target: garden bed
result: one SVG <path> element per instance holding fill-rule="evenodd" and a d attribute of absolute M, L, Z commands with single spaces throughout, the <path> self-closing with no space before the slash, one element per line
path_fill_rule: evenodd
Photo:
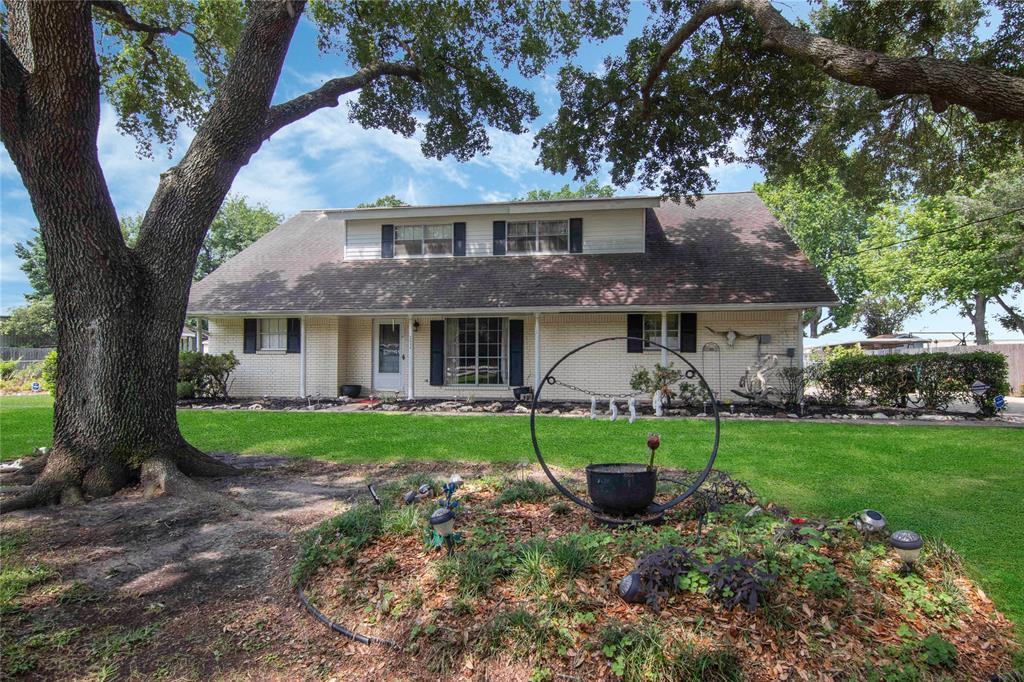
<path fill-rule="evenodd" d="M 366 501 L 307 534 L 292 577 L 328 617 L 364 635 L 394 641 L 394 649 L 379 645 L 365 651 L 368 678 L 405 679 L 463 678 L 532 680 L 823 679 L 980 679 L 1010 667 L 1014 648 L 1011 625 L 965 575 L 957 555 L 945 545 L 928 543 L 913 575 L 900 576 L 898 560 L 882 541 L 866 538 L 846 520 L 800 520 L 769 504 L 751 513 L 758 501 L 745 485 L 717 475 L 707 493 L 670 512 L 663 526 L 611 531 L 595 526 L 588 513 L 553 495 L 550 486 L 520 476 L 512 479 L 485 477 L 469 481 L 456 495 L 461 501 L 455 530 L 461 535 L 455 554 L 449 558 L 428 533 L 426 518 L 436 505 L 428 498 L 408 507 L 399 503 L 403 491 L 429 480 L 422 476 L 382 490 L 382 507 Z M 619 581 L 649 556 L 647 575 L 663 586 L 648 603 L 627 603 L 617 594 Z"/>

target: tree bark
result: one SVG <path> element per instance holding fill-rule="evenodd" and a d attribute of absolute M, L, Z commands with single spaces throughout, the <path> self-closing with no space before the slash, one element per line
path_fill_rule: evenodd
<path fill-rule="evenodd" d="M 181 475 L 222 475 L 235 470 L 189 445 L 178 430 L 175 407 L 178 347 L 193 270 L 203 237 L 236 174 L 260 145 L 266 114 L 299 13 L 281 3 L 255 3 L 240 42 L 239 53 L 222 87 L 222 96 L 177 168 L 165 173 L 141 229 L 137 248 L 126 246 L 98 159 L 97 146 L 100 106 L 99 70 L 95 55 L 89 2 L 33 3 L 12 2 L 11 45 L 3 44 L 3 140 L 29 192 L 47 255 L 57 323 L 58 374 L 54 406 L 54 445 L 42 472 L 28 491 L 0 505 L 1 512 L 62 499 L 66 502 L 109 495 L 148 472 L 147 492 L 192 490 Z"/>
<path fill-rule="evenodd" d="M 984 345 L 989 343 L 989 339 L 986 324 L 987 298 L 984 294 L 976 293 L 974 299 L 974 311 L 972 319 L 975 330 L 975 341 L 976 345 Z"/>

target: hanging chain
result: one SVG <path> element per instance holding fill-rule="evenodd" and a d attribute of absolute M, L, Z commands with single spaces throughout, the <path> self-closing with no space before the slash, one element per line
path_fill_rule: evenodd
<path fill-rule="evenodd" d="M 547 384 L 556 385 L 575 391 L 582 393 L 594 398 L 619 399 L 627 399 L 643 395 L 644 391 L 639 391 L 631 393 L 621 393 L 617 394 L 594 392 L 587 390 L 569 383 L 563 382 L 552 376 L 547 378 Z"/>

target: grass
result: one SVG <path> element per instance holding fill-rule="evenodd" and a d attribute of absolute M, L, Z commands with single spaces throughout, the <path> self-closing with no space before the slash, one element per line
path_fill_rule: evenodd
<path fill-rule="evenodd" d="M 892 527 L 916 529 L 929 539 L 949 544 L 967 560 L 968 568 L 1003 611 L 1020 623 L 1024 622 L 1024 526 L 1018 522 L 1020 501 L 1024 496 L 1024 429 L 924 425 L 830 424 L 809 422 L 729 421 L 723 423 L 721 449 L 716 466 L 749 483 L 758 493 L 802 514 L 833 517 L 846 516 L 869 506 L 883 511 Z M 515 463 L 532 456 L 527 419 L 504 416 L 470 416 L 400 415 L 381 413 L 287 413 L 185 410 L 178 413 L 182 431 L 191 442 L 204 450 L 323 458 L 340 462 L 462 460 Z M 538 420 L 538 433 L 545 456 L 553 464 L 577 468 L 589 462 L 644 461 L 650 419 L 635 423 L 543 418 Z M 0 459 L 14 459 L 50 442 L 53 403 L 48 396 L 0 397 Z M 710 440 L 710 422 L 693 420 L 656 423 L 664 441 L 656 461 L 661 466 L 700 468 L 706 461 Z"/>

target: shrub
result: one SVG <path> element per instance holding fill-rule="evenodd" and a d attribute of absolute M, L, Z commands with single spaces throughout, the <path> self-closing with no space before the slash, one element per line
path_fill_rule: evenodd
<path fill-rule="evenodd" d="M 58 360 L 57 351 L 53 350 L 47 355 L 43 362 L 41 374 L 42 386 L 51 393 L 55 393 L 58 375 Z"/>
<path fill-rule="evenodd" d="M 189 381 L 180 381 L 176 383 L 176 395 L 179 400 L 193 398 L 195 393 L 195 386 Z"/>
<path fill-rule="evenodd" d="M 0 361 L 0 380 L 8 380 L 13 376 L 18 364 L 19 360 L 7 360 L 5 361 Z"/>
<path fill-rule="evenodd" d="M 634 391 L 642 391 L 652 395 L 660 389 L 665 397 L 670 399 L 675 397 L 676 393 L 673 387 L 683 378 L 683 372 L 673 367 L 671 361 L 667 367 L 657 363 L 653 371 L 640 367 L 635 367 L 629 383 Z"/>
<path fill-rule="evenodd" d="M 229 376 L 240 363 L 232 352 L 218 355 L 187 351 L 179 353 L 179 381 L 192 383 L 195 393 L 211 397 L 228 398 Z"/>
<path fill-rule="evenodd" d="M 983 415 L 993 415 L 995 395 L 1009 391 L 1006 357 L 999 353 L 980 352 L 957 354 L 933 353 L 903 355 L 866 356 L 859 349 L 837 348 L 827 354 L 825 360 L 812 366 L 809 371 L 821 389 L 823 399 L 833 404 L 844 405 L 854 399 L 867 398 L 875 404 L 905 408 L 912 394 L 917 394 L 921 404 L 930 409 L 943 409 L 955 400 L 973 401 Z M 984 396 L 974 396 L 970 387 L 977 380 L 992 387 Z"/>
<path fill-rule="evenodd" d="M 506 479 L 503 482 L 504 487 L 494 500 L 496 507 L 517 502 L 540 502 L 555 492 L 553 488 L 541 482 L 531 479 L 520 480 Z"/>

